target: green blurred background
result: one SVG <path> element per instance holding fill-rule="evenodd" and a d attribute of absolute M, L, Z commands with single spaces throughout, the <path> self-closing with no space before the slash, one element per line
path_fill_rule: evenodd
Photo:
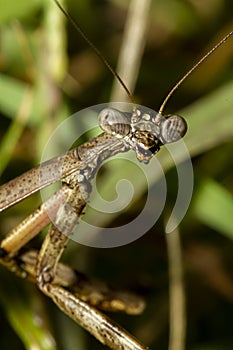
<path fill-rule="evenodd" d="M 189 210 L 179 228 L 186 299 L 186 349 L 197 350 L 225 350 L 233 348 L 233 336 L 232 332 L 233 316 L 232 242 L 233 234 L 233 168 L 232 164 L 233 142 L 233 39 L 230 39 L 182 85 L 169 102 L 165 112 L 180 112 L 187 120 L 189 129 L 185 140 L 192 157 L 194 172 L 194 184 L 193 197 Z M 51 133 L 66 117 L 83 108 L 109 100 L 113 77 L 84 41 L 66 20 L 51 0 L 19 0 L 15 2 L 0 1 L 1 44 L 0 53 L 0 162 L 1 184 L 38 164 L 45 145 Z M 152 229 L 139 240 L 127 246 L 110 249 L 95 249 L 71 243 L 65 254 L 64 260 L 81 271 L 122 288 L 135 291 L 144 296 L 148 307 L 142 316 L 110 315 L 152 349 L 167 349 L 169 341 L 169 290 L 171 283 L 169 272 L 169 255 L 163 227 L 176 198 L 177 188 L 176 172 L 163 150 L 158 158 L 165 165 L 168 188 L 167 203 L 164 214 Z M 233 1 L 214 0 L 198 1 L 152 0 L 148 20 L 148 28 L 145 49 L 134 94 L 137 102 L 157 110 L 166 94 L 191 66 L 233 27 Z M 0 294 L 0 348 L 21 349 L 78 349 L 83 350 L 104 348 L 65 316 L 30 283 L 19 279 L 1 267 L 0 272 L 1 283 Z M 117 0 L 108 1 L 66 0 L 65 5 L 89 37 L 115 67 L 117 63 L 129 1 Z M 32 197 L 1 214 L 0 231 L 4 234 L 35 208 L 39 205 L 39 196 Z M 145 201 L 145 182 L 137 181 L 137 195 L 131 206 L 119 216 L 112 216 L 113 225 L 122 224 L 137 216 Z M 114 181 L 122 176 L 122 166 L 115 162 L 99 178 L 104 191 L 115 196 Z M 32 242 L 33 247 L 40 247 L 41 237 Z M 134 170 L 129 168 L 128 173 L 134 174 Z"/>

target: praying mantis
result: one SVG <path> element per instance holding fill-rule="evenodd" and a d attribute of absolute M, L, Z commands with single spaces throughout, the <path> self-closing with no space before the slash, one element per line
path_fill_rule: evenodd
<path fill-rule="evenodd" d="M 178 87 L 212 52 L 232 35 L 231 31 L 179 81 L 167 96 L 161 106 L 158 114 L 143 113 L 133 101 L 131 114 L 115 109 L 102 110 L 99 115 L 99 124 L 104 133 L 80 146 L 33 169 L 4 185 L 0 189 L 0 211 L 4 210 L 44 187 L 58 180 L 62 180 L 63 186 L 59 191 L 45 202 L 32 214 L 8 234 L 1 244 L 1 262 L 20 276 L 34 280 L 42 292 L 47 295 L 57 304 L 59 308 L 111 349 L 147 349 L 145 346 L 89 304 L 90 303 L 104 307 L 109 310 L 118 308 L 129 313 L 139 313 L 143 308 L 143 302 L 135 297 L 117 295 L 115 299 L 88 300 L 84 302 L 74 290 L 78 289 L 79 279 L 74 271 L 60 263 L 60 258 L 78 219 L 83 213 L 91 191 L 91 181 L 102 162 L 106 159 L 120 152 L 134 151 L 138 160 L 147 163 L 159 150 L 163 144 L 177 141 L 185 135 L 187 128 L 185 120 L 179 116 L 163 116 L 163 110 L 169 98 Z M 52 225 L 39 252 L 32 251 L 20 252 L 21 248 L 52 221 Z"/>

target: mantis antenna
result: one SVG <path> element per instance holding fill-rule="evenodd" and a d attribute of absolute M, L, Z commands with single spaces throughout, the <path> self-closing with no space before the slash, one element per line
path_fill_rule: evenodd
<path fill-rule="evenodd" d="M 160 107 L 159 112 L 159 114 L 163 114 L 163 111 L 168 101 L 171 97 L 173 94 L 187 78 L 191 75 L 193 71 L 197 69 L 210 55 L 224 43 L 226 42 L 229 37 L 233 34 L 233 31 L 231 31 L 224 37 L 209 51 L 187 72 L 175 85 L 170 91 L 167 95 Z"/>
<path fill-rule="evenodd" d="M 117 72 L 114 69 L 108 61 L 102 54 L 99 50 L 93 43 L 85 34 L 80 27 L 73 17 L 61 5 L 58 0 L 53 0 L 66 17 L 72 24 L 77 31 L 82 37 L 89 45 L 105 65 L 115 77 L 119 82 L 126 92 L 129 98 L 134 105 L 136 103 L 132 94 Z M 173 94 L 188 77 L 216 50 L 224 43 L 233 35 L 233 30 L 225 36 L 209 51 L 182 77 L 169 92 L 162 103 L 159 110 L 159 114 L 162 115 L 165 107 L 168 101 Z"/>
<path fill-rule="evenodd" d="M 99 50 L 93 43 L 86 35 L 72 16 L 72 15 L 67 12 L 58 1 L 59 0 L 53 0 L 66 17 L 72 24 L 77 31 L 82 37 L 89 45 L 94 51 L 107 68 L 108 68 L 113 75 L 119 82 L 126 92 L 129 98 L 134 105 L 136 103 L 132 94 L 117 72 L 114 69 L 108 61 L 102 54 Z"/>

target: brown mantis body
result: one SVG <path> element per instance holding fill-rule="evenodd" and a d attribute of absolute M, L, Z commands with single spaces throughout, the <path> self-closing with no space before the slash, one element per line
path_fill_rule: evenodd
<path fill-rule="evenodd" d="M 104 132 L 100 135 L 83 145 L 44 163 L 4 185 L 0 189 L 0 211 L 4 210 L 44 187 L 59 180 L 63 182 L 62 188 L 44 203 L 37 210 L 11 231 L 1 243 L 0 261 L 21 276 L 35 281 L 41 290 L 55 302 L 59 308 L 111 349 L 146 349 L 146 347 L 120 327 L 116 325 L 100 312 L 95 309 L 91 304 L 110 310 L 122 310 L 126 312 L 135 314 L 141 312 L 144 305 L 140 298 L 127 295 L 116 294 L 109 298 L 100 294 L 102 290 L 98 291 L 99 299 L 94 300 L 91 296 L 85 295 L 85 283 L 82 291 L 79 286 L 81 278 L 70 268 L 59 263 L 60 258 L 78 219 L 83 213 L 91 191 L 91 181 L 102 162 L 106 159 L 116 154 L 133 150 L 139 161 L 147 163 L 163 144 L 177 141 L 186 134 L 187 126 L 183 118 L 175 115 L 167 117 L 162 116 L 163 109 L 168 99 L 174 91 L 192 71 L 232 34 L 231 32 L 212 50 L 197 63 L 178 83 L 168 95 L 161 107 L 159 113 L 151 114 L 143 112 L 133 104 L 131 114 L 113 109 L 107 109 L 100 112 L 99 117 L 99 123 Z M 52 224 L 39 252 L 34 251 L 20 252 L 22 247 L 51 222 Z"/>
<path fill-rule="evenodd" d="M 122 349 L 146 349 L 116 326 L 110 328 L 107 319 L 98 312 L 75 297 L 59 285 L 54 284 L 58 262 L 73 230 L 86 205 L 91 187 L 90 181 L 96 173 L 98 166 L 107 158 L 121 152 L 125 152 L 134 149 L 139 160 L 146 162 L 158 151 L 161 144 L 167 142 L 171 142 L 182 137 L 186 130 L 186 124 L 182 118 L 177 116 L 172 116 L 167 119 L 158 114 L 152 115 L 141 113 L 139 109 L 133 111 L 131 118 L 115 109 L 106 109 L 99 112 L 99 123 L 105 133 L 77 148 L 70 151 L 65 155 L 49 161 L 2 186 L 0 190 L 1 209 L 5 209 L 31 194 L 31 186 L 23 185 L 34 183 L 33 192 L 61 178 L 64 183 L 63 187 L 17 227 L 13 229 L 1 243 L 1 250 L 2 262 L 10 265 L 21 247 L 37 234 L 52 221 L 52 225 L 37 257 L 37 263 L 29 268 L 31 274 L 35 276 L 40 289 L 46 294 L 66 313 L 90 332 L 103 343 L 113 349 L 119 349 L 121 343 Z M 59 166 L 59 173 L 53 171 L 55 161 Z M 139 304 L 135 306 L 134 312 L 141 308 Z M 93 322 L 93 317 L 101 323 Z M 148 128 L 152 132 L 147 132 Z M 28 269 L 24 267 L 24 272 Z"/>

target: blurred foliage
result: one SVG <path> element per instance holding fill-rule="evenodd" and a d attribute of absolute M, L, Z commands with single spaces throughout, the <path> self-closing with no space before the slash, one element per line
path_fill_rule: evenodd
<path fill-rule="evenodd" d="M 187 118 L 189 129 L 185 140 L 193 159 L 195 183 L 192 202 L 189 210 L 180 226 L 187 298 L 187 349 L 196 350 L 218 349 L 227 350 L 233 348 L 232 325 L 233 282 L 232 278 L 233 196 L 233 169 L 232 165 L 233 143 L 233 47 L 231 38 L 195 72 L 173 96 L 167 107 L 168 112 L 180 111 Z M 12 2 L 0 1 L 1 44 L 0 49 L 0 162 L 1 184 L 40 163 L 43 149 L 51 133 L 60 122 L 73 113 L 85 107 L 108 101 L 113 79 L 111 75 L 50 0 L 23 0 Z M 231 1 L 217 0 L 196 1 L 152 0 L 145 51 L 141 65 L 135 95 L 138 103 L 157 109 L 169 90 L 195 62 L 225 34 L 233 28 L 233 5 Z M 77 244 L 71 243 L 64 257 L 73 266 L 96 277 L 102 278 L 114 285 L 137 291 L 145 296 L 148 306 L 144 314 L 138 317 L 119 315 L 111 315 L 119 322 L 153 349 L 168 349 L 168 273 L 166 245 L 163 228 L 164 222 L 161 218 L 152 229 L 139 240 L 129 245 L 112 249 L 77 248 Z M 82 350 L 103 348 L 57 309 L 28 282 L 19 280 L 9 272 L 1 268 L 0 306 L 2 311 L 0 320 L 1 330 L 0 347 L 15 349 L 71 349 L 75 347 Z M 65 4 L 89 37 L 114 66 L 116 65 L 128 3 L 122 0 L 102 1 L 67 0 Z M 0 231 L 5 233 L 39 204 L 39 198 L 34 196 L 1 214 Z M 177 191 L 176 172 L 162 150 L 158 157 L 167 171 L 168 194 L 165 215 L 174 204 Z M 138 195 L 132 206 L 120 216 L 110 218 L 117 224 L 123 224 L 136 215 L 144 202 L 145 187 L 139 181 L 135 184 Z M 115 189 L 115 181 L 127 167 L 112 162 L 101 178 L 103 194 Z M 134 170 L 127 170 L 134 176 Z"/>

